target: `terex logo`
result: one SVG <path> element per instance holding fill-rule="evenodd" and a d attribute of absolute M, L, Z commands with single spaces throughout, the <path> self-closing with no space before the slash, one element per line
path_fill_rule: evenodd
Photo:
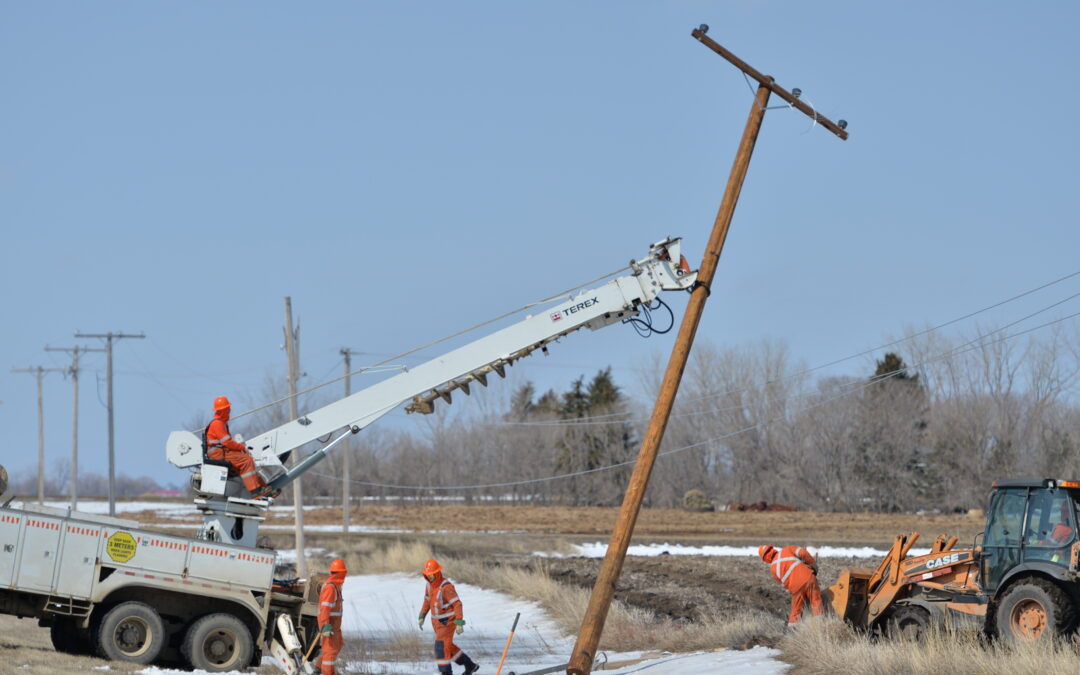
<path fill-rule="evenodd" d="M 958 553 L 955 553 L 930 560 L 926 563 L 926 569 L 935 569 L 951 565 L 959 562 L 960 554 Z"/>
<path fill-rule="evenodd" d="M 559 321 L 563 318 L 561 312 L 556 311 L 550 314 L 550 319 L 554 322 Z"/>
<path fill-rule="evenodd" d="M 562 309 L 561 313 L 572 314 L 594 305 L 599 304 L 599 301 L 597 297 L 588 299 L 571 306 Z M 558 320 L 554 318 L 559 312 L 552 315 L 553 320 Z"/>

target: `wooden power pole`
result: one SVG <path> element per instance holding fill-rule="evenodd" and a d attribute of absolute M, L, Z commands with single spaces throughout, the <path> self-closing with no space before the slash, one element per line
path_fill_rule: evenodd
<path fill-rule="evenodd" d="M 285 344 L 288 362 L 289 421 L 298 419 L 298 408 L 296 398 L 299 373 L 298 354 L 299 329 L 293 326 L 292 316 L 291 297 L 285 297 Z M 297 575 L 302 578 L 308 577 L 305 548 L 303 501 L 301 479 L 297 478 L 293 484 L 295 523 L 295 540 L 297 563 Z M 292 462 L 294 466 L 300 460 L 298 451 L 293 451 Z"/>
<path fill-rule="evenodd" d="M 115 517 L 116 513 L 115 508 L 116 489 L 115 484 L 115 461 L 113 387 L 113 340 L 127 338 L 145 338 L 144 333 L 132 334 L 111 331 L 106 333 L 85 334 L 80 332 L 75 333 L 75 338 L 100 338 L 106 340 L 107 368 L 107 419 L 108 441 L 108 489 L 109 515 Z"/>
<path fill-rule="evenodd" d="M 39 504 L 44 504 L 45 466 L 43 411 L 43 375 L 48 372 L 67 372 L 69 369 L 53 368 L 46 368 L 39 366 L 21 369 L 12 369 L 12 373 L 32 373 L 36 374 L 37 393 L 38 437 L 38 474 L 37 487 Z"/>
<path fill-rule="evenodd" d="M 351 499 L 350 490 L 350 440 L 347 436 L 343 441 L 342 454 L 342 473 L 343 535 L 347 536 L 349 531 Z M 351 358 L 356 352 L 348 348 L 340 348 L 340 353 L 344 358 L 344 395 L 347 399 L 351 394 Z"/>
<path fill-rule="evenodd" d="M 88 352 L 103 352 L 105 349 L 94 349 L 77 346 L 70 348 L 53 348 L 46 346 L 45 351 L 59 351 L 72 353 L 72 365 L 67 371 L 72 376 L 73 390 L 72 436 L 71 479 L 70 495 L 72 511 L 77 509 L 78 453 L 78 410 L 79 396 L 78 377 L 80 369 L 79 364 L 79 355 Z"/>
<path fill-rule="evenodd" d="M 567 670 L 568 675 L 588 675 L 591 671 L 598 645 L 644 496 L 695 335 L 705 305 L 762 122 L 770 94 L 774 93 L 839 137 L 846 140 L 845 122 L 834 124 L 800 101 L 798 96 L 776 85 L 772 77 L 761 74 L 706 36 L 707 25 L 692 31 L 692 36 L 726 59 L 759 84 L 721 203 L 671 355 L 608 548 L 596 581 Z"/>

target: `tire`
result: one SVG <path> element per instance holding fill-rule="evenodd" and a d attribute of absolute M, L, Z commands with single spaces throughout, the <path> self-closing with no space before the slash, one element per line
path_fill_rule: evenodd
<path fill-rule="evenodd" d="M 1030 578 L 1014 584 L 1004 593 L 995 613 L 995 625 L 997 634 L 1003 641 L 1012 643 L 1037 641 L 1068 633 L 1073 627 L 1076 610 L 1071 599 L 1061 588 L 1049 581 L 1038 578 Z"/>
<path fill-rule="evenodd" d="M 185 635 L 181 651 L 188 664 L 194 668 L 211 672 L 220 672 L 245 669 L 251 662 L 254 650 L 253 639 L 247 626 L 234 615 L 225 613 L 217 613 L 202 617 L 192 624 Z"/>
<path fill-rule="evenodd" d="M 165 634 L 163 622 L 155 610 L 143 602 L 128 601 L 120 604 L 108 611 L 98 623 L 95 644 L 101 656 L 110 660 L 146 664 L 153 662 L 160 654 L 165 642 Z"/>
<path fill-rule="evenodd" d="M 53 621 L 50 627 L 50 639 L 57 652 L 75 655 L 89 655 L 93 652 L 88 630 L 79 628 L 74 620 L 69 618 L 61 618 Z"/>
<path fill-rule="evenodd" d="M 922 607 L 914 605 L 902 605 L 893 611 L 888 620 L 888 634 L 890 638 L 897 640 L 905 640 L 922 642 L 928 634 L 931 623 L 931 617 L 929 611 Z"/>

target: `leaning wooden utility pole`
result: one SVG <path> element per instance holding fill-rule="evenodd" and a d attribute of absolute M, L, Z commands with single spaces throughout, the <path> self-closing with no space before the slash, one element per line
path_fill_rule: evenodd
<path fill-rule="evenodd" d="M 733 64 L 759 84 L 721 203 L 672 352 L 609 545 L 595 584 L 567 670 L 568 675 L 589 675 L 644 496 L 695 335 L 710 289 L 771 93 L 775 93 L 797 109 L 811 116 L 826 129 L 846 140 L 845 122 L 834 124 L 798 100 L 798 96 L 778 87 L 770 76 L 764 76 L 706 36 L 707 25 L 692 31 L 692 36 Z"/>

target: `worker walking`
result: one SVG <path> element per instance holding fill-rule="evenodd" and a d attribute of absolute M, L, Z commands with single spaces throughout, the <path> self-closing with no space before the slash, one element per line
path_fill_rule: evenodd
<path fill-rule="evenodd" d="M 247 490 L 258 497 L 276 496 L 257 472 L 254 460 L 245 445 L 232 439 L 228 426 L 232 406 L 226 396 L 218 396 L 214 402 L 215 416 L 204 431 L 204 445 L 206 449 L 206 456 L 210 459 L 228 461 L 240 476 Z"/>
<path fill-rule="evenodd" d="M 336 659 L 343 645 L 343 636 L 341 630 L 343 599 L 342 588 L 347 572 L 346 565 L 342 559 L 334 559 L 329 568 L 330 576 L 321 589 L 318 619 L 319 633 L 321 640 L 321 675 L 336 675 Z"/>
<path fill-rule="evenodd" d="M 772 576 L 791 593 L 791 608 L 787 624 L 790 629 L 800 618 L 805 602 L 809 600 L 812 613 L 816 616 L 823 614 L 823 604 L 817 579 L 816 560 L 805 548 L 788 545 L 778 552 L 772 545 L 761 545 L 757 553 L 765 563 L 769 564 Z"/>
<path fill-rule="evenodd" d="M 428 584 L 420 611 L 418 621 L 420 629 L 423 630 L 425 617 L 430 609 L 432 614 L 431 621 L 435 634 L 434 652 L 440 675 L 453 675 L 452 662 L 465 666 L 464 674 L 469 675 L 478 671 L 479 666 L 453 642 L 455 633 L 460 634 L 464 631 L 464 624 L 462 604 L 452 583 L 442 575 L 441 567 L 435 559 L 429 559 L 424 565 L 422 573 Z"/>

